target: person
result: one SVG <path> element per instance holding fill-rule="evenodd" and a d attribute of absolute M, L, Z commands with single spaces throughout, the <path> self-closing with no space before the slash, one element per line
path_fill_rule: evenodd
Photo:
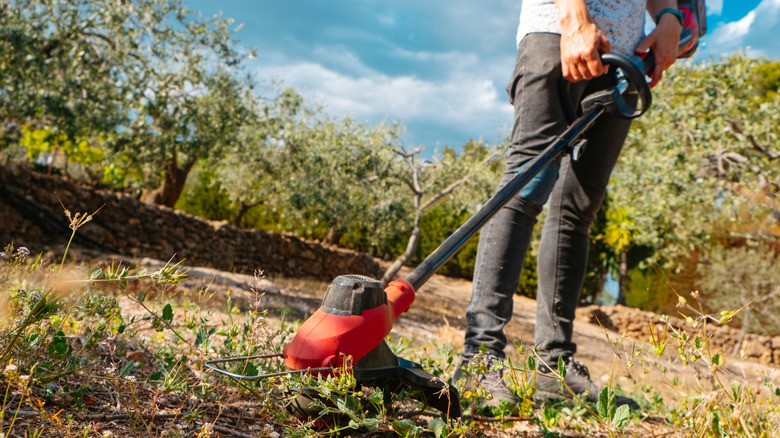
<path fill-rule="evenodd" d="M 496 407 L 503 401 L 514 405 L 520 400 L 505 384 L 503 369 L 496 371 L 490 362 L 504 359 L 507 340 L 503 330 L 512 315 L 513 296 L 518 287 L 521 270 L 537 218 L 546 203 L 548 207 L 537 262 L 538 285 L 535 338 L 539 356 L 543 361 L 536 383 L 537 395 L 552 397 L 569 395 L 551 374 L 561 359 L 566 366 L 565 382 L 577 395 L 596 403 L 600 392 L 584 365 L 574 360 L 576 345 L 572 340 L 573 322 L 585 274 L 589 244 L 589 229 L 605 196 L 607 183 L 629 129 L 631 121 L 604 114 L 585 135 L 589 145 L 575 162 L 567 156 L 549 165 L 498 212 L 481 231 L 474 274 L 472 295 L 468 305 L 464 354 L 453 380 L 465 384 L 464 391 L 484 387 L 493 396 L 479 401 L 483 406 Z M 514 123 L 503 176 L 499 188 L 508 182 L 528 160 L 550 145 L 576 118 L 581 98 L 606 87 L 610 78 L 599 54 L 613 52 L 629 56 L 653 50 L 656 65 L 649 75 L 651 87 L 656 85 L 667 68 L 675 62 L 683 21 L 677 10 L 676 0 L 523 0 L 518 30 L 516 64 L 507 92 L 514 109 Z M 645 10 L 656 19 L 656 28 L 644 37 Z M 619 397 L 618 403 L 638 407 L 629 397 Z M 480 367 L 473 363 L 478 358 L 488 367 Z"/>

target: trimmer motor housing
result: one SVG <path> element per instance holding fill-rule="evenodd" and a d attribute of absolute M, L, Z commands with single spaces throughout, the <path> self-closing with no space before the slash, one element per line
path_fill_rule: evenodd
<path fill-rule="evenodd" d="M 394 281 L 383 291 L 381 283 L 371 278 L 354 275 L 344 275 L 336 278 L 328 288 L 320 308 L 302 325 L 291 343 L 284 347 L 283 352 L 286 368 L 293 370 L 327 367 L 337 368 L 342 366 L 347 357 L 351 357 L 353 363 L 357 364 L 361 359 L 378 345 L 391 331 L 394 321 L 412 305 L 415 293 L 413 287 L 403 279 Z"/>
<path fill-rule="evenodd" d="M 322 374 L 343 371 L 350 358 L 354 364 L 350 369 L 358 384 L 381 387 L 390 392 L 397 393 L 404 390 L 427 405 L 441 411 L 445 418 L 460 417 L 461 411 L 457 389 L 426 372 L 420 365 L 398 357 L 391 351 L 385 340 L 396 318 L 408 309 L 414 298 L 414 288 L 405 280 L 396 280 L 383 290 L 380 282 L 368 277 L 353 275 L 344 275 L 336 278 L 327 289 L 320 308 L 302 325 L 292 342 L 285 347 L 283 351 L 286 366 L 292 370 L 299 370 L 319 368 Z M 299 417 L 316 418 L 321 409 L 310 401 L 316 395 L 302 391 L 288 408 Z"/>
<path fill-rule="evenodd" d="M 678 58 L 687 58 L 693 55 L 698 45 L 699 39 L 705 35 L 707 30 L 706 19 L 706 9 L 704 0 L 678 0 L 678 9 L 684 13 L 684 19 L 683 28 L 684 26 L 683 38 L 685 37 L 685 33 L 690 31 L 696 37 L 690 39 L 690 42 L 686 45 L 678 56 Z"/>

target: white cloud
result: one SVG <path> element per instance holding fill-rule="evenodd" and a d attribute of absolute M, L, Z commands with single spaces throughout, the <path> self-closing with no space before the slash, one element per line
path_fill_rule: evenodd
<path fill-rule="evenodd" d="M 777 36 L 780 31 L 780 0 L 763 0 L 756 8 L 738 20 L 717 25 L 710 35 L 704 38 L 705 48 L 700 56 L 718 58 L 732 53 L 741 48 L 750 48 L 749 55 L 754 56 L 764 55 L 773 58 L 780 58 L 780 46 L 777 42 Z"/>
<path fill-rule="evenodd" d="M 393 16 L 384 14 L 378 14 L 376 17 L 377 21 L 382 24 L 390 26 L 394 25 L 396 22 L 395 18 Z"/>
<path fill-rule="evenodd" d="M 713 44 L 720 45 L 732 43 L 735 41 L 742 41 L 744 38 L 750 31 L 756 16 L 756 11 L 753 10 L 740 20 L 724 24 L 720 26 L 714 31 L 712 36 Z"/>
<path fill-rule="evenodd" d="M 441 132 L 441 138 L 419 140 L 432 148 L 436 143 L 461 144 L 464 138 L 495 137 L 500 127 L 512 122 L 512 109 L 504 94 L 497 90 L 503 89 L 504 83 L 496 85 L 496 78 L 508 78 L 512 66 L 486 62 L 474 53 L 425 51 L 414 52 L 395 47 L 390 59 L 413 61 L 425 65 L 436 65 L 439 73 L 424 79 L 414 74 L 390 75 L 366 66 L 357 55 L 343 47 L 322 47 L 314 49 L 314 59 L 303 61 L 289 60 L 255 68 L 256 77 L 262 81 L 281 78 L 286 86 L 292 86 L 308 100 L 323 104 L 327 113 L 340 117 L 347 116 L 361 122 L 377 123 L 382 120 L 399 121 L 408 126 L 428 126 L 436 132 Z M 417 139 L 416 132 L 408 132 L 406 138 Z M 317 61 L 327 62 L 327 66 Z"/>
<path fill-rule="evenodd" d="M 309 100 L 313 99 L 326 105 L 325 111 L 336 116 L 348 116 L 359 121 L 399 120 L 403 123 L 422 122 L 443 126 L 451 126 L 453 130 L 472 129 L 471 137 L 494 136 L 501 125 L 511 121 L 512 110 L 505 97 L 498 94 L 492 81 L 478 75 L 465 72 L 456 73 L 438 82 L 426 81 L 410 76 L 391 77 L 378 72 L 358 77 L 351 77 L 313 63 L 300 63 L 259 69 L 258 76 L 263 78 L 282 77 L 286 85 L 293 86 Z"/>
<path fill-rule="evenodd" d="M 338 65 L 341 72 L 354 76 L 361 76 L 373 74 L 373 70 L 364 65 L 358 56 L 344 47 L 332 47 L 318 46 L 313 49 L 312 54 L 316 60 L 326 60 L 332 65 Z"/>
<path fill-rule="evenodd" d="M 465 53 L 456 51 L 442 52 L 418 51 L 411 51 L 403 49 L 400 47 L 395 47 L 392 54 L 400 58 L 447 65 L 453 68 L 463 68 L 468 66 L 472 67 L 478 65 L 480 59 L 475 53 Z"/>
<path fill-rule="evenodd" d="M 723 4 L 723 0 L 707 0 L 706 5 L 706 11 L 708 15 L 720 15 L 722 12 Z"/>

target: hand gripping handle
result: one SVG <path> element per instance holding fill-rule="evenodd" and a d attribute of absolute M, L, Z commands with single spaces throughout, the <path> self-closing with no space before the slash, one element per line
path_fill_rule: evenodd
<path fill-rule="evenodd" d="M 621 80 L 627 82 L 627 87 L 618 86 L 618 92 L 613 94 L 614 102 L 614 107 L 610 110 L 616 115 L 620 117 L 632 119 L 640 116 L 645 113 L 652 103 L 652 95 L 650 89 L 643 72 L 652 68 L 653 59 L 649 55 L 644 61 L 638 57 L 627 57 L 613 53 L 608 53 L 601 56 L 602 64 L 613 66 L 618 69 Z M 636 106 L 632 106 L 625 101 L 624 96 L 628 93 L 633 93 L 637 93 L 639 100 Z"/>

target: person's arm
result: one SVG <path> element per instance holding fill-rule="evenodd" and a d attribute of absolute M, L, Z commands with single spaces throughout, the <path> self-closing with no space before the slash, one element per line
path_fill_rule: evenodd
<path fill-rule="evenodd" d="M 664 13 L 660 18 L 655 28 L 640 44 L 636 49 L 637 54 L 644 54 L 648 49 L 652 50 L 655 58 L 655 66 L 653 72 L 649 75 L 652 80 L 650 84 L 651 87 L 655 86 L 661 79 L 664 71 L 677 60 L 679 40 L 683 28 L 678 18 L 674 14 L 668 13 Z M 647 0 L 647 10 L 650 16 L 654 18 L 665 8 L 670 8 L 677 9 L 677 0 Z"/>
<path fill-rule="evenodd" d="M 589 79 L 607 73 L 607 68 L 601 63 L 600 54 L 610 52 L 610 44 L 608 38 L 593 22 L 589 14 L 584 0 L 555 0 L 558 10 L 562 29 L 561 40 L 561 56 L 563 75 L 566 79 L 572 82 Z"/>

